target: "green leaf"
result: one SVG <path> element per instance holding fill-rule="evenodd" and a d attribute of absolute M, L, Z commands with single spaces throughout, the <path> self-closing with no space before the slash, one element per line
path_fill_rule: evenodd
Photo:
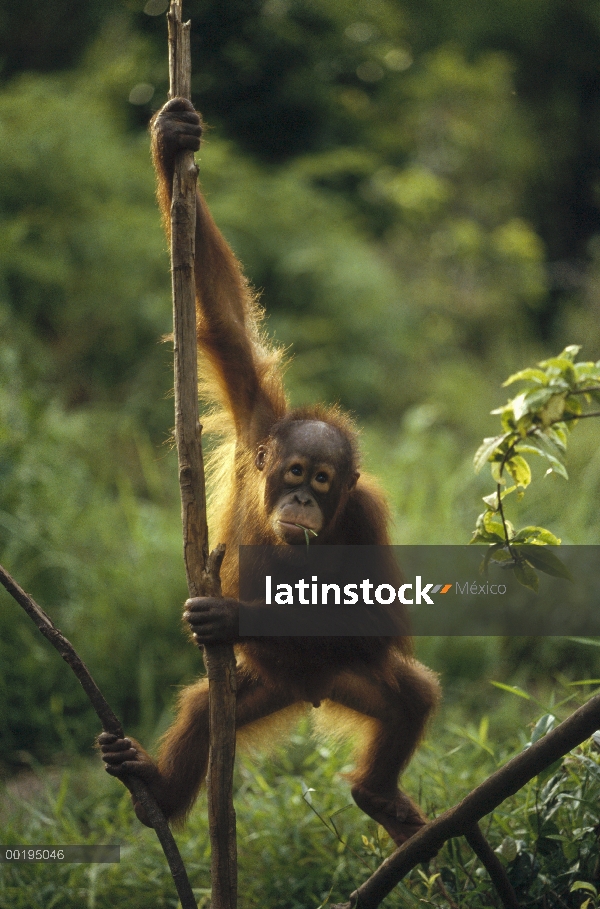
<path fill-rule="evenodd" d="M 558 357 L 569 359 L 572 363 L 581 349 L 581 345 L 568 345 L 561 353 Z"/>
<path fill-rule="evenodd" d="M 527 544 L 516 544 L 519 552 L 524 554 L 527 561 L 535 568 L 551 576 L 565 579 L 574 582 L 574 579 L 569 570 L 559 558 L 555 554 L 552 550 L 543 545 Z"/>
<path fill-rule="evenodd" d="M 561 540 L 548 530 L 538 526 L 528 526 L 519 530 L 514 537 L 514 543 L 527 543 L 537 541 L 541 544 L 546 545 L 560 545 Z"/>
<path fill-rule="evenodd" d="M 480 566 L 480 574 L 487 574 L 490 559 L 492 559 L 494 555 L 503 545 L 502 543 L 495 543 L 490 545 L 487 550 L 483 560 Z"/>
<path fill-rule="evenodd" d="M 515 421 L 518 422 L 524 415 L 528 413 L 530 409 L 527 400 L 527 393 L 524 392 L 513 399 L 510 403 Z M 551 396 L 551 392 L 548 394 Z"/>
<path fill-rule="evenodd" d="M 505 544 L 504 534 L 500 535 L 494 532 L 489 532 L 485 526 L 485 516 L 493 514 L 488 510 L 477 517 L 476 528 L 470 541 L 468 542 L 471 544 L 482 543 L 498 543 Z"/>
<path fill-rule="evenodd" d="M 506 387 L 515 382 L 523 380 L 532 382 L 538 385 L 545 385 L 549 382 L 546 373 L 540 369 L 532 368 L 527 368 L 513 374 L 503 383 L 503 387 Z"/>
<path fill-rule="evenodd" d="M 484 558 L 480 566 L 480 573 L 487 576 L 490 561 L 500 564 L 513 561 L 513 557 L 509 551 L 505 542 L 501 543 L 496 543 L 489 545 Z"/>
<path fill-rule="evenodd" d="M 568 439 L 566 425 L 563 421 L 555 424 L 554 425 L 545 429 L 545 433 L 550 440 L 563 452 L 566 450 Z"/>
<path fill-rule="evenodd" d="M 540 363 L 539 366 L 546 370 L 549 377 L 561 376 L 568 382 L 570 386 L 574 386 L 577 378 L 571 357 L 563 356 L 562 354 L 558 357 L 551 358 Z"/>
<path fill-rule="evenodd" d="M 586 881 L 575 881 L 570 888 L 570 892 L 574 892 L 580 890 L 586 891 L 591 893 L 597 896 L 598 892 L 596 888 L 590 883 Z"/>
<path fill-rule="evenodd" d="M 493 512 L 497 512 L 499 508 L 499 501 L 497 491 L 487 496 L 483 497 L 483 501 Z"/>
<path fill-rule="evenodd" d="M 565 402 L 566 398 L 565 393 L 552 395 L 544 407 L 539 409 L 539 416 L 544 427 L 548 427 L 561 419 L 565 410 Z"/>
<path fill-rule="evenodd" d="M 596 365 L 590 361 L 582 361 L 574 364 L 576 375 L 579 381 L 591 380 L 594 381 L 598 378 L 600 378 L 600 371 L 596 370 Z"/>
<path fill-rule="evenodd" d="M 500 460 L 492 460 L 490 466 L 492 477 L 497 484 L 501 485 L 505 485 L 506 481 L 503 475 L 504 466 Z"/>
<path fill-rule="evenodd" d="M 510 406 L 506 406 L 496 411 L 492 411 L 492 413 L 497 413 L 501 414 L 501 420 L 502 428 L 507 432 L 514 432 L 516 428 L 516 424 L 513 416 L 512 409 Z"/>
<path fill-rule="evenodd" d="M 519 455 L 515 455 L 506 462 L 505 467 L 512 477 L 516 485 L 525 488 L 531 483 L 531 470 L 526 460 Z"/>
<path fill-rule="evenodd" d="M 514 569 L 516 579 L 525 587 L 537 593 L 539 586 L 539 581 L 537 573 L 532 566 L 526 561 L 522 561 L 515 564 Z"/>
<path fill-rule="evenodd" d="M 553 466 L 546 471 L 546 475 L 554 473 L 558 474 L 565 479 L 568 480 L 568 474 L 565 467 L 559 462 L 557 463 L 553 463 Z"/>
<path fill-rule="evenodd" d="M 504 526 L 500 518 L 495 517 L 496 513 L 487 510 L 483 515 L 483 527 L 487 533 L 499 536 L 503 541 L 505 538 Z M 511 532 L 513 529 L 510 522 L 506 522 L 509 539 L 512 535 Z"/>
<path fill-rule="evenodd" d="M 497 543 L 505 544 L 505 538 L 494 532 L 488 532 L 482 527 L 475 529 L 469 544 L 482 543 L 490 544 Z"/>
<path fill-rule="evenodd" d="M 556 721 L 555 716 L 549 713 L 547 713 L 538 720 L 532 732 L 530 742 L 533 744 L 544 736 L 553 729 Z"/>
<path fill-rule="evenodd" d="M 565 411 L 570 414 L 579 415 L 581 414 L 583 409 L 582 407 L 581 400 L 577 397 L 572 395 L 565 398 Z"/>
<path fill-rule="evenodd" d="M 474 456 L 474 464 L 475 472 L 478 473 L 496 450 L 506 439 L 511 434 L 507 432 L 499 436 L 485 438 Z"/>
<path fill-rule="evenodd" d="M 563 378 L 559 377 L 554 377 L 550 382 L 548 387 L 556 393 L 565 393 L 571 391 L 571 387 L 567 381 Z"/>
<path fill-rule="evenodd" d="M 566 479 L 568 479 L 568 475 L 562 459 L 562 453 L 558 445 L 551 440 L 543 431 L 538 431 L 530 437 L 530 441 L 539 448 L 541 452 L 551 463 L 554 471 L 558 473 Z"/>
<path fill-rule="evenodd" d="M 497 491 L 487 496 L 481 498 L 493 513 L 499 511 L 498 495 Z M 500 498 L 503 500 L 505 497 L 516 490 L 518 486 L 511 486 L 501 492 Z"/>
<path fill-rule="evenodd" d="M 541 450 L 539 446 L 536 446 L 528 441 L 520 441 L 515 444 L 515 450 L 520 453 L 531 454 L 536 454 L 540 456 L 545 456 L 543 451 Z"/>
<path fill-rule="evenodd" d="M 545 408 L 548 404 L 558 393 L 552 389 L 547 387 L 546 388 L 536 389 L 532 391 L 525 393 L 524 398 L 521 416 L 526 413 L 536 413 Z M 514 406 L 513 410 L 516 419 L 519 419 L 516 414 Z"/>
<path fill-rule="evenodd" d="M 474 530 L 471 538 L 469 541 L 469 545 L 478 544 L 490 544 L 500 542 L 500 543 L 504 542 L 496 535 L 489 534 L 481 530 Z"/>
<path fill-rule="evenodd" d="M 503 840 L 499 847 L 497 847 L 494 851 L 501 856 L 508 862 L 512 862 L 517 857 L 518 851 L 517 843 L 515 839 L 507 835 Z"/>
<path fill-rule="evenodd" d="M 511 686 L 497 681 L 491 680 L 491 684 L 495 687 L 513 694 L 527 700 L 532 700 L 531 696 L 521 688 L 517 686 Z"/>

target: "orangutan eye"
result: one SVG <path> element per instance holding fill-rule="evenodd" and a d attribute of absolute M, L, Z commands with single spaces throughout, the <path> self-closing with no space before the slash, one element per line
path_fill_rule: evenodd
<path fill-rule="evenodd" d="M 327 474 L 323 472 L 319 472 L 315 477 L 315 481 L 322 484 L 326 483 L 330 480 Z"/>
<path fill-rule="evenodd" d="M 295 476 L 302 476 L 303 470 L 301 466 L 302 465 L 293 465 L 290 469 L 290 473 L 291 473 Z"/>

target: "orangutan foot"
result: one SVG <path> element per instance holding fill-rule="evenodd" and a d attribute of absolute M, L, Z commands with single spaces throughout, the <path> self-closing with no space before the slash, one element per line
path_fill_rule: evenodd
<path fill-rule="evenodd" d="M 401 845 L 423 827 L 427 824 L 427 820 L 417 805 L 404 793 L 398 790 L 393 798 L 377 795 L 362 786 L 354 786 L 352 790 L 352 795 L 359 808 L 384 828 L 397 845 Z"/>

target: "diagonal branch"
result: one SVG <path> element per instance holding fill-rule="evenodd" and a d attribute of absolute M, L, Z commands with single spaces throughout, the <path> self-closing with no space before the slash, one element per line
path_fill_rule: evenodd
<path fill-rule="evenodd" d="M 523 787 L 530 780 L 591 736 L 600 726 L 600 695 L 597 695 L 576 711 L 546 736 L 513 758 L 465 797 L 462 801 L 425 826 L 383 862 L 370 878 L 351 894 L 348 902 L 331 909 L 375 909 L 400 881 L 419 863 L 430 859 L 448 839 L 465 835 L 481 859 L 487 852 L 474 830 L 476 824 L 505 800 Z M 484 862 L 494 882 L 493 871 L 487 861 Z M 510 897 L 507 891 L 504 897 L 506 906 L 511 904 L 505 901 Z"/>
<path fill-rule="evenodd" d="M 42 634 L 46 637 L 72 669 L 88 697 L 102 724 L 104 731 L 122 738 L 124 734 L 123 727 L 105 699 L 87 668 L 69 641 L 53 623 L 49 616 L 17 583 L 0 564 L 0 582 L 8 592 L 33 620 Z M 182 909 L 197 909 L 197 904 L 177 846 L 165 817 L 145 784 L 141 779 L 132 776 L 127 782 L 127 786 L 141 804 L 156 832 L 166 857 L 181 903 Z"/>

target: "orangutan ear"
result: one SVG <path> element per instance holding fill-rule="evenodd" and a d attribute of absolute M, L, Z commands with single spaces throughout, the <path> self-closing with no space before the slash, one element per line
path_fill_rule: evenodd
<path fill-rule="evenodd" d="M 353 475 L 350 480 L 348 486 L 348 490 L 351 491 L 354 489 L 360 476 L 360 474 L 357 470 Z"/>

